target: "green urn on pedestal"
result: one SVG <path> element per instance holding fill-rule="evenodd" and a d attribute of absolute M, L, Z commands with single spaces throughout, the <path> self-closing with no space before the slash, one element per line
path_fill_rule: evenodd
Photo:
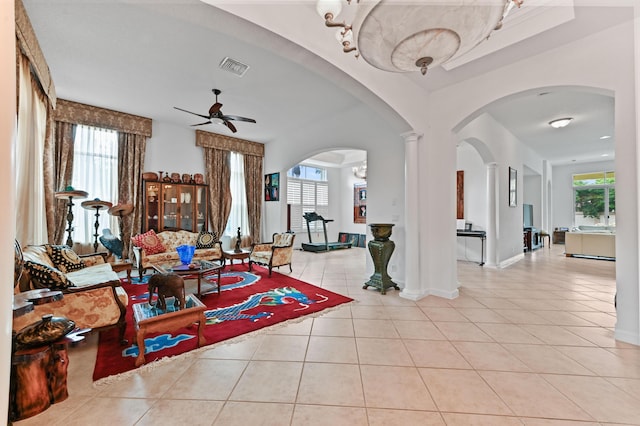
<path fill-rule="evenodd" d="M 392 254 L 395 248 L 395 243 L 388 238 L 391 236 L 393 224 L 369 224 L 374 240 L 368 243 L 368 248 L 372 257 L 374 265 L 374 273 L 364 285 L 362 289 L 366 289 L 370 286 L 380 289 L 382 295 L 386 294 L 386 289 L 392 287 L 399 291 L 399 287 L 392 280 L 387 271 L 387 267 Z"/>

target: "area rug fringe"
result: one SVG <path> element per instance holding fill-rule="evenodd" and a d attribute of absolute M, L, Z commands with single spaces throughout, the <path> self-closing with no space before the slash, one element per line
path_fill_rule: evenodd
<path fill-rule="evenodd" d="M 177 355 L 164 357 L 141 366 L 135 369 L 115 375 L 105 377 L 93 382 L 93 388 L 100 388 L 115 383 L 126 380 L 135 375 L 148 373 L 171 362 L 197 356 L 201 353 L 215 348 L 222 345 L 238 343 L 261 334 L 265 334 L 286 326 L 304 321 L 310 318 L 318 318 L 349 305 L 354 304 L 354 300 L 311 314 L 288 320 L 225 340 L 209 345 L 203 346 L 187 352 Z"/>

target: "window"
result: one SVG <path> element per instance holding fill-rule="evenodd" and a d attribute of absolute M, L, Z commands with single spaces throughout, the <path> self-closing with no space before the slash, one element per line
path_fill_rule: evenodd
<path fill-rule="evenodd" d="M 287 188 L 287 202 L 291 207 L 291 230 L 295 232 L 307 231 L 307 225 L 303 215 L 308 212 L 314 212 L 326 218 L 329 212 L 329 187 L 327 181 L 327 173 L 325 169 L 298 165 L 288 171 Z M 322 232 L 323 229 L 321 221 L 316 221 L 309 224 L 312 232 Z M 305 176 L 305 178 L 298 178 L 293 176 Z"/>
<path fill-rule="evenodd" d="M 118 135 L 116 131 L 102 128 L 82 125 L 76 125 L 74 144 L 74 157 L 72 185 L 75 189 L 88 192 L 90 199 L 98 199 L 116 204 L 118 197 Z M 74 203 L 73 240 L 79 243 L 93 243 L 95 230 L 95 210 L 88 210 L 81 207 L 82 200 Z M 103 228 L 109 228 L 114 235 L 119 235 L 119 229 L 116 217 L 111 216 L 102 210 L 99 217 L 98 235 L 102 235 Z"/>
<path fill-rule="evenodd" d="M 578 174 L 572 176 L 574 195 L 574 226 L 586 225 L 597 226 L 615 226 L 615 172 L 610 171 L 606 172 L 598 172 Z"/>
<path fill-rule="evenodd" d="M 230 214 L 223 234 L 232 237 L 237 236 L 237 230 L 240 226 L 241 235 L 249 235 L 247 199 L 245 185 L 244 162 L 244 157 L 241 153 L 231 152 L 230 161 L 231 174 L 230 179 L 230 186 L 232 197 L 232 202 Z"/>

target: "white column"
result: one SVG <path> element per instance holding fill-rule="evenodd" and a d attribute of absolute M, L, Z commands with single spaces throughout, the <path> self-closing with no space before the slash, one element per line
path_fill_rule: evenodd
<path fill-rule="evenodd" d="M 625 94 L 616 94 L 616 169 L 617 177 L 621 180 L 626 176 L 633 176 L 635 188 L 631 184 L 621 185 L 616 191 L 617 198 L 621 200 L 617 213 L 620 223 L 617 223 L 616 248 L 617 318 L 614 335 L 616 339 L 640 346 L 640 267 L 640 252 L 639 248 L 640 240 L 640 150 L 638 144 L 640 133 L 640 77 L 637 71 L 640 66 L 640 6 L 634 6 L 635 18 L 634 22 L 635 60 L 635 91 L 634 104 L 631 108 L 635 107 L 635 135 L 630 135 L 625 142 L 618 128 L 623 126 L 620 119 L 621 110 L 617 106 L 619 101 Z M 631 147 L 634 151 L 628 148 L 629 141 L 636 141 Z M 633 200 L 633 205 L 625 205 L 626 200 Z M 635 174 L 631 175 L 631 170 L 621 170 L 619 169 L 633 169 Z M 625 216 L 626 223 L 619 219 Z M 626 228 L 630 232 L 623 232 Z"/>
<path fill-rule="evenodd" d="M 0 188 L 3 207 L 0 211 L 0 283 L 0 350 L 0 413 L 4 414 L 3 418 L 8 419 L 9 382 L 11 359 L 11 346 L 13 282 L 14 258 L 12 257 L 15 234 L 15 179 L 13 163 L 13 146 L 15 142 L 16 116 L 16 74 L 14 1 L 0 1 L 0 91 L 6 99 L 0 106 L 0 181 L 4 183 Z"/>
<path fill-rule="evenodd" d="M 496 177 L 497 173 L 497 163 L 488 163 L 486 167 L 487 191 L 486 197 L 487 213 L 486 246 L 485 252 L 486 262 L 485 266 L 490 267 L 498 267 L 498 261 L 497 251 L 498 241 L 498 230 L 499 224 L 497 202 L 497 181 Z"/>
<path fill-rule="evenodd" d="M 410 132 L 402 135 L 405 141 L 405 227 L 406 232 L 405 239 L 405 284 L 400 294 L 401 297 L 413 300 L 417 300 L 425 295 L 421 285 L 420 260 L 420 246 L 419 242 L 420 234 L 419 209 L 419 177 L 418 142 L 422 136 L 414 132 Z"/>

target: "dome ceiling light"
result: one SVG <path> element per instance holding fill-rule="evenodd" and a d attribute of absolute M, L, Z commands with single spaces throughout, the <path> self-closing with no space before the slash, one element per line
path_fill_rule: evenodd
<path fill-rule="evenodd" d="M 504 20 L 515 6 L 521 7 L 524 0 L 457 0 L 450 5 L 442 4 L 426 4 L 418 2 L 395 2 L 387 0 L 355 2 L 355 17 L 362 19 L 357 28 L 350 23 L 336 21 L 343 8 L 343 0 L 318 0 L 316 8 L 328 27 L 341 27 L 337 37 L 345 53 L 355 52 L 356 57 L 362 56 L 366 62 L 379 69 L 391 72 L 411 72 L 419 70 L 424 76 L 428 69 L 442 64 L 467 52 L 489 37 L 492 31 L 502 28 Z M 347 6 L 351 6 L 352 0 L 346 0 Z"/>
<path fill-rule="evenodd" d="M 566 127 L 573 119 L 574 118 L 568 117 L 566 118 L 562 118 L 553 120 L 548 123 L 550 126 L 557 129 Z"/>

